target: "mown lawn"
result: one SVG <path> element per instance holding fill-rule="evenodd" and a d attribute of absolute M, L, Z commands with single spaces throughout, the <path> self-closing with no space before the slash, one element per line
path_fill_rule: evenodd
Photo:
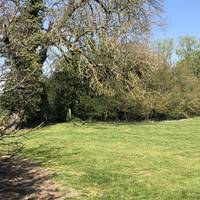
<path fill-rule="evenodd" d="M 79 125 L 75 125 L 71 123 L 59 124 L 46 127 L 36 131 L 30 134 L 28 139 L 24 140 L 26 147 L 22 152 L 20 156 L 27 157 L 43 167 L 48 168 L 55 173 L 54 180 L 63 184 L 65 188 L 74 188 L 82 194 L 77 198 L 71 198 L 69 199 L 92 200 L 119 200 L 150 199 L 155 200 L 159 199 L 163 200 L 186 199 L 200 199 L 200 118 L 189 120 L 157 122 L 133 123 L 127 124 L 107 123 L 103 123 Z"/>

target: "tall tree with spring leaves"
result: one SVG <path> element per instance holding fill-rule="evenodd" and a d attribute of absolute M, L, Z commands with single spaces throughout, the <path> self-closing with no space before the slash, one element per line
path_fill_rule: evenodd
<path fill-rule="evenodd" d="M 5 74 L 6 83 L 2 80 L 4 87 L 4 96 L 8 95 L 10 98 L 5 98 L 4 105 L 12 112 L 17 112 L 23 116 L 29 117 L 29 114 L 37 117 L 44 105 L 43 100 L 45 96 L 44 91 L 42 68 L 48 57 L 48 51 L 52 46 L 56 47 L 59 57 L 64 57 L 69 63 L 74 54 L 79 56 L 80 63 L 75 66 L 76 71 L 80 76 L 89 80 L 90 86 L 101 92 L 104 88 L 98 73 L 101 63 L 94 62 L 89 53 L 98 48 L 99 40 L 103 38 L 112 38 L 120 43 L 125 43 L 128 41 L 135 41 L 149 32 L 152 24 L 162 11 L 161 0 L 97 0 L 65 0 L 61 1 L 45 0 L 0 0 L 0 24 L 1 36 L 0 55 L 7 59 L 5 64 L 8 69 Z M 90 41 L 94 41 L 93 49 L 91 49 Z"/>

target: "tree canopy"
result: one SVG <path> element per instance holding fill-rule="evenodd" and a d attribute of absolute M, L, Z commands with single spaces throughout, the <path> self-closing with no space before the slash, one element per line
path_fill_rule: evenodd
<path fill-rule="evenodd" d="M 151 29 L 155 24 L 159 25 L 162 20 L 162 0 L 64 0 L 60 1 L 42 0 L 0 0 L 0 56 L 2 60 L 0 80 L 1 84 L 1 109 L 12 115 L 13 113 L 18 116 L 20 122 L 27 123 L 46 121 L 65 121 L 67 117 L 67 112 L 72 110 L 72 116 L 83 119 L 106 120 L 142 120 L 151 118 L 156 119 L 180 118 L 198 115 L 199 105 L 199 59 L 199 40 L 187 36 L 181 39 L 177 48 L 171 39 L 157 42 L 152 45 L 151 40 Z M 179 61 L 174 64 L 173 59 L 175 48 Z M 52 68 L 51 72 L 46 76 L 44 68 Z"/>

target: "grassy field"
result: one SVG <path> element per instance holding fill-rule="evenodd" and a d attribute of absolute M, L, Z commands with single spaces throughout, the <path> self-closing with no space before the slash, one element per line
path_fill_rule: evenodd
<path fill-rule="evenodd" d="M 26 147 L 23 151 L 20 156 L 27 157 L 36 163 L 43 167 L 48 168 L 55 173 L 54 180 L 63 184 L 65 188 L 73 188 L 81 193 L 78 199 L 83 200 L 137 200 L 150 199 L 155 200 L 159 199 L 163 200 L 186 199 L 200 199 L 200 119 L 174 121 L 136 123 L 128 124 L 103 123 L 79 125 L 74 125 L 70 123 L 53 125 L 41 129 L 32 133 L 29 138 L 24 140 Z"/>

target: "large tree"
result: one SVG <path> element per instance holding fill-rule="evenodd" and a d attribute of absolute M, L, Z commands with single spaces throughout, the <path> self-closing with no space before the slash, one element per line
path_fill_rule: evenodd
<path fill-rule="evenodd" d="M 2 7 L 2 12 L 6 12 L 6 6 L 11 9 L 11 13 L 6 15 L 2 16 L 3 36 L 2 43 L 3 43 L 1 51 L 2 55 L 6 58 L 6 65 L 8 65 L 8 72 L 5 77 L 6 79 L 3 90 L 3 95 L 1 98 L 3 107 L 7 108 L 11 113 L 15 112 L 18 113 L 20 118 L 23 118 L 23 116 L 29 117 L 35 117 L 39 111 L 42 104 L 44 91 L 42 76 L 42 65 L 46 59 L 46 55 L 47 49 L 44 45 L 43 42 L 45 34 L 42 31 L 43 23 L 43 19 L 45 8 L 42 0 L 36 0 L 34 1 L 26 1 L 20 6 L 19 2 L 15 1 L 15 6 L 9 2 Z"/>
<path fill-rule="evenodd" d="M 48 50 L 52 47 L 56 47 L 55 51 L 60 57 L 63 56 L 69 63 L 74 55 L 78 55 L 80 61 L 76 65 L 77 72 L 88 78 L 93 86 L 97 88 L 101 88 L 101 80 L 97 75 L 97 69 L 101 67 L 100 63 L 94 62 L 89 53 L 98 47 L 99 41 L 106 38 L 112 38 L 120 43 L 124 43 L 130 40 L 134 41 L 150 32 L 152 24 L 162 11 L 161 0 L 64 0 L 60 1 L 46 0 L 0 0 L 0 27 L 1 33 L 0 56 L 6 59 L 5 65 L 7 69 L 4 72 L 3 84 L 4 94 L 9 94 L 10 100 L 6 96 L 5 106 L 12 112 L 19 112 L 22 118 L 28 113 L 34 116 L 41 115 L 41 109 L 44 105 L 43 100 L 45 96 L 44 84 L 42 68 L 48 59 Z"/>

